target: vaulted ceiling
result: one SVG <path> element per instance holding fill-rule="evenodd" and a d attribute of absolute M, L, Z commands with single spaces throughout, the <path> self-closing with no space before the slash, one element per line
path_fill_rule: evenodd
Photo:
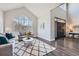
<path fill-rule="evenodd" d="M 52 9 L 53 9 L 59 5 L 58 3 L 35 3 L 37 4 L 31 3 L 33 4 L 25 4 L 26 8 L 27 8 L 31 11 L 36 15 L 39 17 L 44 15 L 41 13 L 45 13 L 48 12 Z"/>
<path fill-rule="evenodd" d="M 39 17 L 43 14 L 40 14 L 45 12 L 43 11 L 48 12 L 52 9 L 53 9 L 59 5 L 61 3 L 0 3 L 0 10 L 5 11 L 6 11 L 17 8 L 24 7 L 25 7 L 33 13 L 38 17 Z"/>
<path fill-rule="evenodd" d="M 6 11 L 17 8 L 23 7 L 24 4 L 20 3 L 0 3 L 0 10 L 5 11 Z"/>

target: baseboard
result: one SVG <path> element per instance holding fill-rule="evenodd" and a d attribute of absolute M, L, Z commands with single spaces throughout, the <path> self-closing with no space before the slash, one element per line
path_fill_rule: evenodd
<path fill-rule="evenodd" d="M 55 39 L 52 39 L 48 40 L 37 36 L 36 38 L 45 40 L 50 42 L 51 41 L 55 41 Z"/>
<path fill-rule="evenodd" d="M 50 39 L 50 41 L 55 41 L 55 39 Z"/>
<path fill-rule="evenodd" d="M 40 37 L 36 37 L 39 39 L 46 40 L 47 41 L 51 41 Z"/>

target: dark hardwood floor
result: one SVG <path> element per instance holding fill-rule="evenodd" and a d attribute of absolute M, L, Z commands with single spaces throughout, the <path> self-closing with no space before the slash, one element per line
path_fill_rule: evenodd
<path fill-rule="evenodd" d="M 58 39 L 52 42 L 46 42 L 49 44 L 57 48 L 55 49 L 57 50 L 52 51 L 44 56 L 79 56 L 79 39 L 66 38 L 60 38 L 62 39 Z"/>

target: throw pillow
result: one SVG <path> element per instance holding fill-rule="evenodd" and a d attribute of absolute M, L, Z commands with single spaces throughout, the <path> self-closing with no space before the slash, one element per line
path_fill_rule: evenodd
<path fill-rule="evenodd" d="M 9 43 L 8 42 L 5 37 L 0 36 L 0 45 L 5 44 Z"/>
<path fill-rule="evenodd" d="M 11 39 L 15 37 L 11 34 L 13 33 L 6 33 L 5 36 L 9 39 Z"/>

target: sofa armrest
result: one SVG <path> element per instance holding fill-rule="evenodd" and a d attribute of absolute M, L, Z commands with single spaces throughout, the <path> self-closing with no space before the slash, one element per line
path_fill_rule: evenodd
<path fill-rule="evenodd" d="M 13 55 L 12 44 L 9 43 L 9 44 L 0 45 L 0 56 L 12 56 Z"/>

